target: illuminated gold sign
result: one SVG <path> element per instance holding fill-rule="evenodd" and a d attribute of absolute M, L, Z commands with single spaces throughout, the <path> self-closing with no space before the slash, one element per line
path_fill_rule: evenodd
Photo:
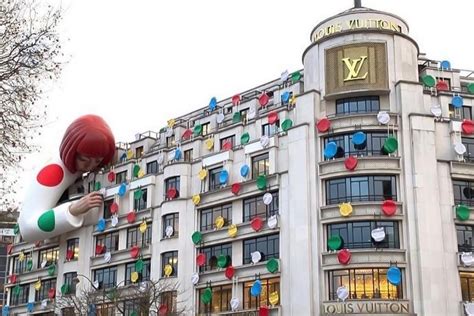
<path fill-rule="evenodd" d="M 392 21 L 381 19 L 353 19 L 329 25 L 316 30 L 312 34 L 311 42 L 316 42 L 322 39 L 322 38 L 346 31 L 352 31 L 364 29 L 388 30 L 393 32 L 402 33 L 402 27 L 398 24 Z"/>
<path fill-rule="evenodd" d="M 366 56 L 360 56 L 360 58 L 354 59 L 346 58 L 342 58 L 342 60 L 344 64 L 349 72 L 347 77 L 343 80 L 346 81 L 366 79 L 368 72 L 366 71 L 364 75 L 359 76 L 362 66 L 368 57 Z"/>
<path fill-rule="evenodd" d="M 409 303 L 407 302 L 376 301 L 372 302 L 366 301 L 364 302 L 347 302 L 327 303 L 323 303 L 324 315 L 352 314 L 409 314 Z"/>
<path fill-rule="evenodd" d="M 329 48 L 325 52 L 325 73 L 326 95 L 336 95 L 347 91 L 366 90 L 388 90 L 387 56 L 385 43 L 376 42 L 372 43 L 360 43 Z"/>

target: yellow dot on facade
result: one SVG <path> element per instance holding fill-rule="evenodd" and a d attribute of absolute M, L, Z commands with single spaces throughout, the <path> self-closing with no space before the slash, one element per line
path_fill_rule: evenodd
<path fill-rule="evenodd" d="M 141 233 L 145 233 L 147 229 L 147 224 L 145 221 L 141 223 L 139 229 Z"/>
<path fill-rule="evenodd" d="M 339 205 L 340 214 L 345 217 L 351 215 L 353 211 L 352 205 L 349 203 L 343 203 Z"/>
<path fill-rule="evenodd" d="M 169 277 L 172 273 L 173 271 L 173 267 L 171 265 L 167 264 L 166 266 L 165 264 L 164 271 L 165 276 Z"/>
<path fill-rule="evenodd" d="M 238 230 L 236 225 L 234 224 L 230 226 L 229 225 L 228 233 L 229 237 L 235 237 L 237 234 Z"/>
<path fill-rule="evenodd" d="M 214 140 L 211 138 L 210 138 L 206 140 L 205 143 L 208 150 L 211 150 L 214 146 Z"/>
<path fill-rule="evenodd" d="M 139 277 L 139 276 L 138 272 L 134 271 L 135 272 L 132 272 L 131 276 L 131 280 L 133 283 L 137 282 L 137 281 Z"/>
<path fill-rule="evenodd" d="M 192 200 L 194 204 L 194 205 L 198 205 L 199 204 L 201 199 L 199 194 L 195 194 L 197 195 L 193 195 Z"/>
<path fill-rule="evenodd" d="M 272 292 L 269 297 L 269 301 L 271 305 L 277 305 L 279 301 L 279 294 L 276 290 L 275 292 Z"/>
<path fill-rule="evenodd" d="M 224 225 L 225 221 L 223 217 L 222 216 L 218 216 L 215 220 L 215 224 L 217 229 L 221 229 Z"/>
<path fill-rule="evenodd" d="M 198 176 L 200 180 L 204 180 L 207 176 L 207 170 L 205 169 L 201 169 L 198 174 Z"/>

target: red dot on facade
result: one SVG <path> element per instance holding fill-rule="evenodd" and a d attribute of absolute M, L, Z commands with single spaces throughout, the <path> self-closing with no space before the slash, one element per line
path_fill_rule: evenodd
<path fill-rule="evenodd" d="M 60 184 L 64 177 L 64 172 L 62 168 L 57 164 L 51 164 L 46 166 L 38 173 L 37 178 L 38 183 L 39 183 L 45 186 L 52 187 L 56 186 Z"/>

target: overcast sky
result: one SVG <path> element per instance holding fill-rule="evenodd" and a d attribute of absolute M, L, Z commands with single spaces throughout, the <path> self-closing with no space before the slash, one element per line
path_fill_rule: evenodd
<path fill-rule="evenodd" d="M 55 154 L 65 128 L 78 116 L 89 113 L 101 115 L 109 123 L 118 141 L 131 141 L 136 133 L 148 130 L 158 131 L 168 120 L 208 104 L 212 96 L 220 100 L 279 77 L 284 70 L 293 71 L 302 68 L 302 53 L 310 43 L 310 32 L 318 22 L 353 6 L 353 0 L 296 0 L 292 1 L 272 0 L 241 1 L 195 0 L 168 1 L 152 0 L 119 1 L 115 0 L 48 0 L 55 5 L 61 4 L 65 12 L 60 31 L 69 60 L 60 78 L 44 96 L 49 108 L 49 123 L 36 141 L 43 146 L 41 157 Z M 411 37 L 417 41 L 422 52 L 432 59 L 448 59 L 454 68 L 474 69 L 472 49 L 472 14 L 474 10 L 474 1 L 452 0 L 448 2 L 403 0 L 362 0 L 362 6 L 397 14 L 409 24 Z M 44 159 L 33 154 L 25 162 L 26 174 Z"/>

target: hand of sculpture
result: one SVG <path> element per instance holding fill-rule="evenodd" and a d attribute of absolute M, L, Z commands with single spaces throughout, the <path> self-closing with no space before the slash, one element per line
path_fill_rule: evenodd
<path fill-rule="evenodd" d="M 76 216 L 87 213 L 89 211 L 93 208 L 102 206 L 103 200 L 103 195 L 98 192 L 92 192 L 83 197 L 79 200 L 75 202 L 70 206 L 69 210 L 72 215 Z"/>

